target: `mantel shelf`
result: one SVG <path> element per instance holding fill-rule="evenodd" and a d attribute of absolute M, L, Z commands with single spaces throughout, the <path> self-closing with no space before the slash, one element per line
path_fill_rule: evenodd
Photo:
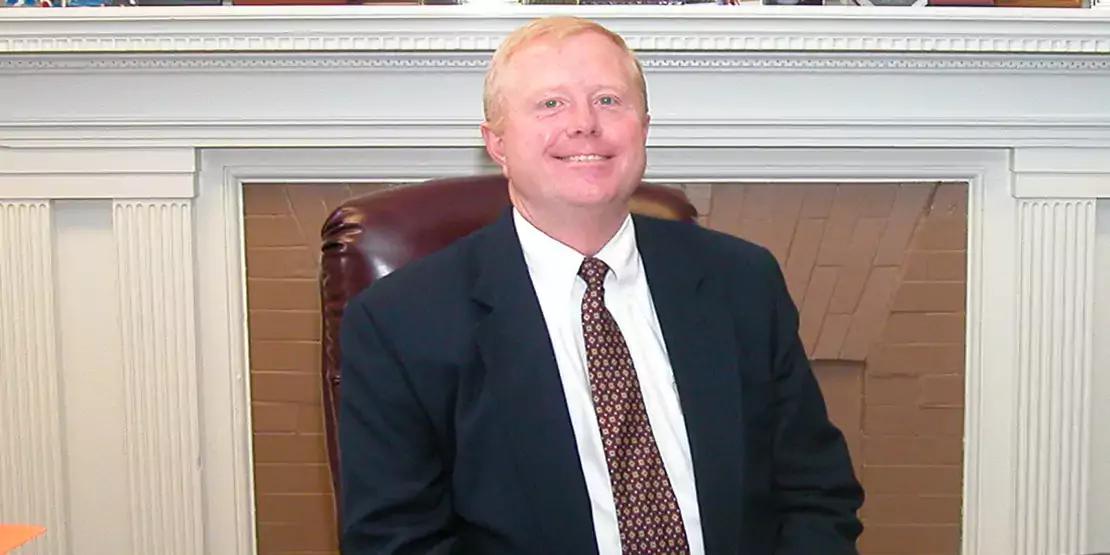
<path fill-rule="evenodd" d="M 550 14 L 576 14 L 596 19 L 623 35 L 638 51 L 778 51 L 1020 53 L 1110 53 L 1110 9 L 745 6 L 694 5 L 684 6 L 564 6 L 485 3 L 455 6 L 242 6 L 26 9 L 0 9 L 0 53 L 217 52 L 459 51 L 488 52 L 510 31 L 529 19 Z"/>

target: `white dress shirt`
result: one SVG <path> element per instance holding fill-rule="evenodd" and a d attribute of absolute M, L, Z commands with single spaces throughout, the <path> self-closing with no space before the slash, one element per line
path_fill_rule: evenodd
<path fill-rule="evenodd" d="M 581 323 L 581 302 L 586 286 L 577 274 L 584 255 L 539 230 L 514 209 L 513 217 L 528 268 L 551 339 L 588 490 L 600 555 L 622 555 L 616 509 L 586 369 L 584 342 Z M 633 220 L 629 216 L 615 235 L 597 254 L 611 269 L 605 280 L 605 303 L 616 321 L 628 345 L 640 384 L 650 424 L 680 509 L 692 555 L 704 555 L 704 550 L 690 448 L 673 373 L 637 246 Z"/>

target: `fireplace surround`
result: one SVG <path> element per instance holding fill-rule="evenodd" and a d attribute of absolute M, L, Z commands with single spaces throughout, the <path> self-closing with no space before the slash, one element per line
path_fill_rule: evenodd
<path fill-rule="evenodd" d="M 644 59 L 653 116 L 647 179 L 664 183 L 961 181 L 969 183 L 964 486 L 962 553 L 992 555 L 1071 554 L 1110 549 L 1110 533 L 1096 525 L 1110 517 L 1110 439 L 1099 429 L 1100 399 L 1110 394 L 1104 323 L 1110 310 L 1110 210 L 1100 204 L 1110 187 L 1110 10 L 669 6 L 667 7 L 477 6 L 0 10 L 0 364 L 5 384 L 0 390 L 0 520 L 32 520 L 51 529 L 28 553 L 177 553 L 244 554 L 255 553 L 241 190 L 249 182 L 399 182 L 491 171 L 477 133 L 483 65 L 500 37 L 529 18 L 555 12 L 592 16 L 624 35 Z"/>

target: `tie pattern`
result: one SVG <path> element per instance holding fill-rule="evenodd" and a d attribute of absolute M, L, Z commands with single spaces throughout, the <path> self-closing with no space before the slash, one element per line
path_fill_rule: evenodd
<path fill-rule="evenodd" d="M 602 260 L 586 257 L 578 273 L 588 286 L 582 302 L 582 323 L 589 377 L 617 511 L 623 555 L 673 555 L 688 554 L 689 550 L 680 511 L 653 435 L 631 356 L 623 335 L 604 302 L 604 278 L 610 269 Z"/>

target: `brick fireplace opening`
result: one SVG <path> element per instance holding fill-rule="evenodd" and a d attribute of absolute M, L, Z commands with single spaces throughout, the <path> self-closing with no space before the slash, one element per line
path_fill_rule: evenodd
<path fill-rule="evenodd" d="M 868 498 L 863 513 L 866 531 L 859 545 L 864 555 L 953 555 L 959 552 L 962 490 L 968 184 L 943 182 L 880 183 L 725 183 L 681 185 L 699 209 L 700 224 L 752 240 L 769 248 L 780 262 L 801 315 L 801 335 L 834 419 L 846 435 Z M 320 311 L 317 284 L 319 228 L 328 213 L 344 199 L 390 186 L 386 184 L 295 184 L 247 183 L 243 187 L 256 507 L 259 555 L 319 555 L 336 553 L 334 518 L 324 442 L 319 381 L 320 353 Z"/>

